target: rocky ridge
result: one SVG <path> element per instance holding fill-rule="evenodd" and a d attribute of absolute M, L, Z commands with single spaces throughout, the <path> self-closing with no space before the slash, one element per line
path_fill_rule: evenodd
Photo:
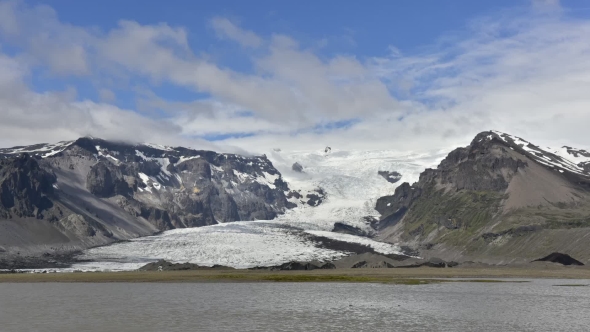
<path fill-rule="evenodd" d="M 289 187 L 265 155 L 249 157 L 176 147 L 169 147 L 150 144 L 130 144 L 85 137 L 72 142 L 0 149 L 0 245 L 5 255 L 16 252 L 42 253 L 74 250 L 152 234 L 169 229 L 201 226 L 243 220 L 272 219 L 297 205 L 286 199 Z"/>
<path fill-rule="evenodd" d="M 382 197 L 376 202 L 376 209 L 382 217 L 373 224 L 381 239 L 407 245 L 417 250 L 423 256 L 441 256 L 447 259 L 477 259 L 496 263 L 531 260 L 554 251 L 567 252 L 590 260 L 590 251 L 585 244 L 585 238 L 590 235 L 590 174 L 587 169 L 588 152 L 567 147 L 555 150 L 541 148 L 521 138 L 494 131 L 479 133 L 468 147 L 455 149 L 434 169 L 426 169 L 415 184 L 403 183 L 398 187 L 393 195 Z"/>

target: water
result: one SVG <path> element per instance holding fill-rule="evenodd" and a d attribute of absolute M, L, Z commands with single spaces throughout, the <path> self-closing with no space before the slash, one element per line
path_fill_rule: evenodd
<path fill-rule="evenodd" d="M 590 287 L 553 287 L 558 284 L 571 283 L 585 284 L 589 281 L 535 280 L 529 283 L 447 283 L 415 286 L 371 284 L 327 283 L 195 283 L 159 284 L 142 283 L 72 284 L 43 283 L 35 284 L 0 284 L 0 330 L 4 332 L 23 331 L 210 331 L 500 331 L 589 331 L 590 324 Z"/>

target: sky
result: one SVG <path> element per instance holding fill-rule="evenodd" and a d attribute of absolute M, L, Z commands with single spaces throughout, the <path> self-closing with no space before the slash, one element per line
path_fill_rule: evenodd
<path fill-rule="evenodd" d="M 188 146 L 196 148 L 257 153 L 273 148 L 293 150 L 314 150 L 329 146 L 342 149 L 425 151 L 467 145 L 478 132 L 494 129 L 514 134 L 543 145 L 568 145 L 590 148 L 590 4 L 586 1 L 531 0 L 511 1 L 432 0 L 410 1 L 189 1 L 113 0 L 93 1 L 59 0 L 48 1 L 0 0 L 0 143 L 2 147 L 73 139 L 89 135 L 106 139 Z"/>

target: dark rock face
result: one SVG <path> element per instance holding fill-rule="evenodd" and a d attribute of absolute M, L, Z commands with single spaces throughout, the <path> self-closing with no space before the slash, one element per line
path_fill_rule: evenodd
<path fill-rule="evenodd" d="M 304 197 L 297 191 L 293 190 L 291 191 L 290 191 L 286 197 L 289 198 L 293 198 L 293 197 L 297 199 L 300 199 Z"/>
<path fill-rule="evenodd" d="M 292 166 L 292 170 L 300 173 L 303 172 L 303 166 L 297 162 L 295 162 Z"/>
<path fill-rule="evenodd" d="M 310 270 L 321 269 L 318 266 L 311 263 L 293 262 L 289 262 L 283 264 L 276 267 L 271 268 L 271 270 Z"/>
<path fill-rule="evenodd" d="M 143 145 L 132 145 L 101 140 L 84 138 L 75 142 L 71 148 L 75 147 L 91 154 L 100 153 L 99 162 L 92 167 L 87 177 L 87 187 L 90 192 L 99 197 L 125 196 L 130 202 L 137 201 L 142 206 L 138 215 L 148 220 L 162 230 L 180 227 L 190 227 L 208 225 L 218 222 L 226 222 L 244 220 L 263 220 L 272 219 L 294 205 L 288 202 L 284 192 L 289 190 L 288 185 L 266 157 L 245 157 L 236 155 L 186 149 Z"/>
<path fill-rule="evenodd" d="M 368 264 L 368 262 L 366 261 L 361 261 L 356 263 L 350 268 L 356 269 L 354 268 L 366 268 Z"/>
<path fill-rule="evenodd" d="M 491 192 L 502 193 L 507 189 L 511 179 L 519 170 L 528 167 L 527 163 L 510 155 L 505 148 L 499 147 L 498 143 L 506 145 L 497 134 L 490 132 L 483 132 L 476 136 L 469 147 L 454 149 L 440 164 L 437 169 L 427 169 L 421 174 L 418 182 L 412 185 L 404 183 L 397 188 L 394 195 L 382 197 L 377 201 L 376 208 L 382 215 L 381 221 L 374 226 L 378 229 L 383 229 L 394 225 L 401 220 L 412 206 L 426 191 L 430 192 L 444 190 L 451 192 L 467 191 L 478 192 Z M 443 215 L 436 217 L 445 224 L 450 216 Z M 457 227 L 452 222 L 448 226 Z"/>
<path fill-rule="evenodd" d="M 573 265 L 581 266 L 585 265 L 581 262 L 577 260 L 566 254 L 559 253 L 555 252 L 545 257 L 535 260 L 536 261 L 543 261 L 557 263 L 564 265 Z"/>
<path fill-rule="evenodd" d="M 423 266 L 438 268 L 443 268 L 447 266 L 447 263 L 443 260 L 442 259 L 433 257 L 434 258 L 430 258 L 427 262 L 425 262 L 421 265 Z"/>
<path fill-rule="evenodd" d="M 213 269 L 224 270 L 232 270 L 235 268 L 219 265 L 215 265 L 211 267 L 205 266 L 201 266 L 197 264 L 189 263 L 172 263 L 165 260 L 159 260 L 159 261 L 147 264 L 138 269 L 141 271 L 175 271 L 198 270 L 209 270 Z"/>
<path fill-rule="evenodd" d="M 118 168 L 111 164 L 101 161 L 92 167 L 87 177 L 87 189 L 93 194 L 99 197 L 111 197 L 117 195 L 127 196 L 133 192 L 133 188 L 130 188 L 129 184 L 124 180 L 122 172 Z"/>
<path fill-rule="evenodd" d="M 381 220 L 377 223 L 373 223 L 373 227 L 378 230 L 384 229 L 397 224 L 405 214 L 414 201 L 422 195 L 422 188 L 415 186 L 410 186 L 410 184 L 406 182 L 396 188 L 394 195 L 390 196 L 385 196 L 378 199 L 375 208 L 382 216 Z"/>
<path fill-rule="evenodd" d="M 336 269 L 336 267 L 333 263 L 329 262 L 328 262 L 324 264 L 319 268 L 322 269 Z"/>
<path fill-rule="evenodd" d="M 387 262 L 383 261 L 371 264 L 366 261 L 361 261 L 359 262 L 354 264 L 351 268 L 355 269 L 358 268 L 393 268 L 395 267 L 391 264 Z"/>
<path fill-rule="evenodd" d="M 250 268 L 250 270 L 259 270 L 280 271 L 308 271 L 320 269 L 336 269 L 336 266 L 331 262 L 327 262 L 320 266 L 310 262 L 301 262 L 294 261 L 290 262 L 275 266 L 267 266 Z"/>
<path fill-rule="evenodd" d="M 340 222 L 336 222 L 332 231 L 333 232 L 352 235 L 361 236 L 368 236 L 368 234 L 364 231 L 357 227 L 351 226 Z"/>
<path fill-rule="evenodd" d="M 307 194 L 306 197 L 308 199 L 307 204 L 314 207 L 318 206 L 322 203 L 326 196 L 326 195 L 325 191 L 321 188 L 315 189 L 315 193 Z"/>
<path fill-rule="evenodd" d="M 55 175 L 41 168 L 37 160 L 24 153 L 16 158 L 0 160 L 0 218 L 23 217 L 40 217 L 43 211 L 52 207 L 52 203 L 49 197 L 53 195 L 54 189 L 52 186 L 56 179 Z"/>
<path fill-rule="evenodd" d="M 435 178 L 440 181 L 441 185 L 451 184 L 455 190 L 459 190 L 463 189 L 477 191 L 505 191 L 507 188 L 512 176 L 517 172 L 519 168 L 524 168 L 528 166 L 525 162 L 514 158 L 498 149 L 494 144 L 494 138 L 488 140 L 485 138 L 491 134 L 488 132 L 484 132 L 476 136 L 468 148 L 460 148 L 453 151 L 442 161 L 436 170 L 426 170 L 420 177 L 421 181 L 430 181 Z"/>
<path fill-rule="evenodd" d="M 385 171 L 378 171 L 378 174 L 384 178 L 386 180 L 391 183 L 395 183 L 401 180 L 402 176 L 400 173 L 393 171 L 395 172 Z"/>

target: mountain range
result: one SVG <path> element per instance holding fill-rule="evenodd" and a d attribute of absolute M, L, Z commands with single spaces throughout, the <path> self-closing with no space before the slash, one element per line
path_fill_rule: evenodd
<path fill-rule="evenodd" d="M 288 164 L 278 149 L 267 156 L 245 156 L 149 144 L 132 144 L 85 137 L 75 141 L 0 149 L 0 256 L 28 255 L 37 256 L 75 251 L 155 234 L 173 229 L 199 227 L 238 221 L 281 220 L 290 225 L 296 220 L 319 228 L 352 234 L 402 246 L 410 254 L 423 257 L 437 257 L 457 261 L 478 261 L 496 264 L 534 260 L 555 251 L 566 252 L 583 261 L 590 261 L 590 152 L 567 146 L 556 149 L 538 146 L 519 137 L 495 131 L 478 133 L 469 146 L 453 150 L 434 168 L 427 168 L 414 178 L 403 165 L 410 165 L 412 170 L 421 166 L 405 159 L 377 152 L 348 154 L 331 148 L 316 154 L 293 154 Z M 281 172 L 290 174 L 287 180 Z"/>

